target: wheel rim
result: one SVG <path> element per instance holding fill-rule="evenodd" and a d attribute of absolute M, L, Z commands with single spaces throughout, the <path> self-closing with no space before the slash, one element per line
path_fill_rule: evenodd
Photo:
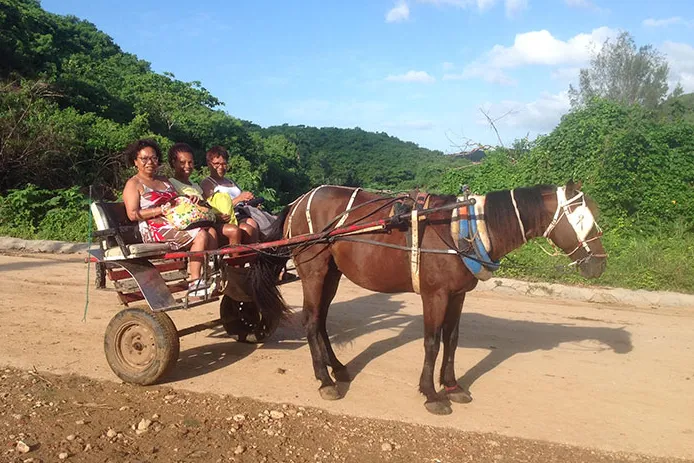
<path fill-rule="evenodd" d="M 154 332 L 148 326 L 135 322 L 130 322 L 123 325 L 118 329 L 115 339 L 116 354 L 122 365 L 128 369 L 135 371 L 141 371 L 147 368 L 155 360 L 157 349 Z"/>

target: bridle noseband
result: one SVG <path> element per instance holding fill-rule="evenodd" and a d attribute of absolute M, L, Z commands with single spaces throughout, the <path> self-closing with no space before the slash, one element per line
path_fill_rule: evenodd
<path fill-rule="evenodd" d="M 565 188 L 559 186 L 556 191 L 557 197 L 557 207 L 553 218 L 542 236 L 550 240 L 550 236 L 562 218 L 566 218 L 576 235 L 578 245 L 570 252 L 565 254 L 570 257 L 581 248 L 586 250 L 587 256 L 580 260 L 585 261 L 592 257 L 607 257 L 606 253 L 594 253 L 590 248 L 589 243 L 599 239 L 602 235 L 602 230 L 594 219 L 589 209 L 586 204 L 584 193 L 580 191 L 570 199 L 566 198 Z M 587 239 L 588 235 L 593 228 L 597 228 L 597 233 L 594 237 Z M 579 229 L 579 224 L 582 225 L 585 221 L 590 222 L 590 226 Z M 576 205 L 575 211 L 571 211 L 570 207 Z"/>

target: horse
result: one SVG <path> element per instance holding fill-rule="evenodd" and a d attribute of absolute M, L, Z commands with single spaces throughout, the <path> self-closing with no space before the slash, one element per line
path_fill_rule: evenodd
<path fill-rule="evenodd" d="M 319 394 L 325 400 L 340 399 L 340 393 L 328 371 L 328 365 L 337 381 L 350 381 L 350 375 L 333 351 L 326 328 L 329 307 L 337 291 L 342 275 L 362 288 L 383 293 L 420 292 L 423 308 L 424 334 L 424 362 L 419 382 L 419 390 L 426 398 L 424 405 L 429 412 L 439 415 L 453 413 L 449 402 L 468 403 L 473 398 L 457 383 L 454 364 L 459 332 L 459 322 L 466 294 L 475 288 L 478 281 L 489 277 L 501 258 L 533 238 L 545 236 L 569 256 L 584 277 L 595 278 L 604 272 L 607 257 L 600 239 L 602 233 L 594 218 L 598 206 L 580 191 L 581 185 L 571 181 L 564 186 L 540 185 L 493 192 L 475 198 L 478 210 L 476 237 L 486 229 L 486 247 L 481 254 L 472 252 L 472 239 L 457 242 L 450 224 L 456 222 L 455 196 L 429 195 L 425 207 L 429 208 L 423 219 L 413 213 L 412 220 L 398 221 L 396 225 L 362 234 L 335 235 L 329 240 L 314 241 L 294 248 L 291 253 L 303 288 L 303 315 L 315 376 L 320 381 Z M 268 237 L 268 241 L 321 231 L 325 232 L 343 226 L 368 223 L 394 215 L 393 211 L 417 209 L 417 202 L 413 195 L 394 197 L 342 186 L 321 186 L 303 195 L 282 211 Z M 435 363 L 443 342 L 443 357 L 439 380 L 443 388 L 441 395 L 436 392 L 433 379 Z M 277 309 L 281 295 L 275 291 L 273 300 L 257 301 L 275 308 L 262 316 L 275 316 L 283 311 Z M 251 279 L 254 286 L 272 284 L 277 278 L 262 276 Z M 407 240 L 420 239 L 416 250 Z M 411 231 L 417 226 L 417 238 Z"/>

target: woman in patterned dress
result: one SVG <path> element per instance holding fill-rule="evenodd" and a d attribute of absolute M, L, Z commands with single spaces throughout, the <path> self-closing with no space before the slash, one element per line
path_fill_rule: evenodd
<path fill-rule="evenodd" d="M 148 139 L 142 139 L 133 143 L 127 148 L 125 153 L 129 162 L 133 163 L 138 170 L 137 174 L 130 178 L 125 185 L 123 193 L 123 199 L 129 219 L 138 222 L 142 238 L 144 243 L 163 242 L 168 243 L 173 251 L 188 248 L 192 251 L 212 250 L 216 248 L 216 242 L 206 229 L 196 228 L 189 230 L 179 230 L 170 225 L 162 214 L 172 204 L 172 200 L 179 196 L 173 185 L 164 177 L 157 175 L 161 154 L 160 148 L 154 140 Z M 207 283 L 200 278 L 203 261 L 203 257 L 192 257 L 189 264 L 190 282 L 190 291 L 206 288 Z"/>

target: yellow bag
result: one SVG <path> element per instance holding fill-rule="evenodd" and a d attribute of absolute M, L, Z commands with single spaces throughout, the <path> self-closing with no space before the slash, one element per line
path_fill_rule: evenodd
<path fill-rule="evenodd" d="M 238 225 L 238 223 L 234 211 L 234 207 L 232 199 L 227 193 L 217 192 L 206 199 L 207 203 L 213 208 L 214 212 L 218 215 L 227 215 L 231 217 L 228 223 L 234 225 Z"/>

